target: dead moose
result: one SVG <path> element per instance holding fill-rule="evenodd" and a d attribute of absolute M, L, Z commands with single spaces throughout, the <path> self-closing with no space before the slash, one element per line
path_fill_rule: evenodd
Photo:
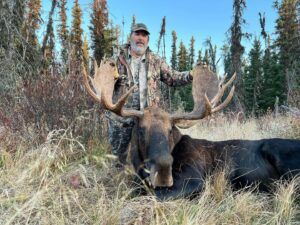
<path fill-rule="evenodd" d="M 101 62 L 100 68 L 96 64 L 94 77 L 89 77 L 84 68 L 84 82 L 87 92 L 106 109 L 122 117 L 136 117 L 137 124 L 133 132 L 131 145 L 129 150 L 130 162 L 133 166 L 138 177 L 142 179 L 148 179 L 157 197 L 163 199 L 182 197 L 190 197 L 198 193 L 202 190 L 205 177 L 216 169 L 223 166 L 230 169 L 228 177 L 232 185 L 236 189 L 256 184 L 260 190 L 266 191 L 275 179 L 293 177 L 300 172 L 300 140 L 276 139 L 251 140 L 231 140 L 214 142 L 200 139 L 194 139 L 186 135 L 182 135 L 176 126 L 184 121 L 190 121 L 202 119 L 209 115 L 222 109 L 230 102 L 234 91 L 234 86 L 224 102 L 216 106 L 222 97 L 226 88 L 232 83 L 234 76 L 226 84 L 219 82 L 217 76 L 207 68 L 197 65 L 193 81 L 193 90 L 194 108 L 192 112 L 180 114 L 170 114 L 157 107 L 148 107 L 142 111 L 123 108 L 126 100 L 135 87 L 133 87 L 114 104 L 112 99 L 115 81 L 112 75 L 117 69 L 113 61 Z M 93 89 L 90 85 L 92 82 Z"/>

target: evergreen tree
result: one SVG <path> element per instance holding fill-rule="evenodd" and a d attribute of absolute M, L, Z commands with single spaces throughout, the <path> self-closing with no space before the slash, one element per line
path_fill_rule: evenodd
<path fill-rule="evenodd" d="M 192 69 L 194 65 L 195 49 L 194 44 L 195 46 L 195 40 L 193 36 L 192 37 L 190 41 L 189 57 L 189 64 L 188 69 L 190 70 Z"/>
<path fill-rule="evenodd" d="M 82 46 L 83 57 L 83 61 L 84 65 L 87 70 L 89 69 L 89 48 L 87 38 L 85 34 L 84 38 L 83 47 Z"/>
<path fill-rule="evenodd" d="M 83 29 L 82 31 L 81 25 L 82 21 L 81 20 L 82 13 L 81 8 L 78 2 L 78 0 L 74 0 L 74 4 L 72 10 L 72 16 L 73 18 L 71 32 L 70 41 L 72 45 L 72 54 L 75 60 L 81 62 L 82 60 L 82 43 L 83 45 L 82 39 Z"/>
<path fill-rule="evenodd" d="M 180 71 L 184 71 L 188 70 L 188 55 L 187 50 L 183 42 L 181 41 L 180 43 L 178 55 L 178 70 Z"/>
<path fill-rule="evenodd" d="M 224 72 L 225 74 L 229 74 L 230 72 L 231 62 L 232 62 L 230 54 L 230 49 L 229 45 L 225 44 L 224 44 L 221 49 L 222 54 L 221 52 L 221 54 L 223 59 Z"/>
<path fill-rule="evenodd" d="M 118 36 L 117 38 L 118 33 L 116 32 L 118 28 L 111 23 L 113 22 L 110 22 L 110 27 L 106 27 L 106 29 L 104 29 L 104 41 L 105 45 L 103 45 L 104 55 L 107 57 L 111 57 L 113 56 L 114 48 L 118 48 L 117 43 Z"/>
<path fill-rule="evenodd" d="M 299 4 L 300 4 L 298 0 L 283 0 L 277 8 L 278 9 L 279 17 L 276 22 L 276 35 L 277 33 L 276 45 L 279 50 L 279 59 L 283 69 L 281 72 L 285 78 L 285 82 L 286 86 L 285 89 L 287 96 L 287 100 L 289 104 L 297 105 L 300 106 L 300 80 L 299 76 L 300 72 L 300 34 L 299 23 L 300 25 L 299 16 Z"/>
<path fill-rule="evenodd" d="M 135 26 L 136 22 L 136 16 L 134 14 L 132 17 L 131 29 Z"/>
<path fill-rule="evenodd" d="M 211 40 L 211 38 L 207 38 L 207 40 L 205 42 L 206 47 L 208 47 L 208 49 L 205 53 L 205 57 L 208 62 L 208 64 L 212 70 L 212 71 L 216 73 L 217 71 L 217 66 L 216 57 L 217 49 L 216 44 L 214 47 Z"/>
<path fill-rule="evenodd" d="M 248 115 L 255 116 L 259 114 L 261 99 L 261 87 L 263 79 L 262 57 L 261 44 L 259 40 L 260 39 L 255 38 L 253 45 L 253 47 L 250 51 L 249 55 L 250 65 L 246 67 L 245 71 L 246 71 L 244 76 L 243 78 L 244 90 L 244 94 L 243 98 L 245 107 L 246 108 L 246 112 Z"/>
<path fill-rule="evenodd" d="M 49 20 L 48 22 L 45 36 L 44 36 L 41 50 L 44 57 L 44 63 L 45 69 L 50 65 L 52 65 L 54 68 L 55 48 L 54 34 L 53 25 L 53 16 L 54 12 L 57 2 L 57 0 L 52 0 L 52 4 L 51 9 L 49 13 Z"/>
<path fill-rule="evenodd" d="M 205 49 L 205 53 L 203 59 L 202 64 L 209 66 L 210 66 L 210 58 L 208 49 Z"/>
<path fill-rule="evenodd" d="M 193 108 L 192 88 L 191 84 L 189 84 L 189 85 L 179 88 L 179 94 L 180 98 L 183 103 L 183 106 L 184 110 L 189 111 L 191 111 Z M 179 47 L 178 56 L 178 71 L 185 71 L 189 70 L 189 59 L 187 50 L 185 46 L 181 40 Z"/>
<path fill-rule="evenodd" d="M 91 34 L 91 41 L 92 39 L 91 49 L 93 49 L 93 55 L 98 64 L 100 64 L 100 62 L 106 53 L 107 46 L 109 41 L 107 39 L 108 36 L 110 36 L 110 31 L 106 30 L 107 27 L 109 22 L 108 18 L 107 1 L 105 0 L 94 0 L 93 3 L 93 7 L 91 17 L 91 28 L 90 26 Z"/>
<path fill-rule="evenodd" d="M 246 7 L 246 0 L 233 0 L 233 22 L 229 30 L 230 34 L 230 58 L 231 62 L 230 63 L 229 76 L 233 75 L 235 72 L 237 76 L 235 82 L 235 86 L 236 86 L 234 98 L 232 103 L 234 104 L 234 108 L 239 111 L 244 111 L 243 109 L 244 107 L 241 102 L 242 94 L 242 58 L 244 51 L 244 47 L 241 43 L 242 39 L 245 35 L 242 31 L 242 25 L 246 22 L 243 18 L 243 12 Z"/>
<path fill-rule="evenodd" d="M 285 98 L 285 91 L 284 93 L 285 87 L 285 78 L 282 74 L 282 67 L 279 62 L 278 58 L 278 54 L 270 47 L 267 47 L 264 53 L 263 60 L 263 72 L 264 82 L 262 83 L 261 96 L 261 101 L 260 106 L 263 111 L 267 111 L 269 109 L 273 110 L 276 99 L 277 98 L 279 98 L 279 104 L 283 104 L 283 102 Z"/>
<path fill-rule="evenodd" d="M 177 42 L 177 35 L 175 30 L 172 31 L 172 35 L 171 56 L 171 68 L 175 70 L 177 69 Z M 180 99 L 178 91 L 176 88 L 172 88 L 170 89 L 171 95 L 171 100 L 170 107 L 170 111 L 174 111 L 177 109 L 180 102 Z"/>
<path fill-rule="evenodd" d="M 1 79 L 0 86 L 0 109 L 2 106 L 2 102 L 13 104 L 12 98 L 7 101 L 4 96 L 4 95 L 8 96 L 10 94 L 15 95 L 15 90 L 17 82 L 20 77 L 25 77 L 31 68 L 23 58 L 22 54 L 23 54 L 22 50 L 28 45 L 24 40 L 22 34 L 22 26 L 24 25 L 25 7 L 25 0 L 4 0 L 1 2 L 0 17 L 0 37 L 0 75 Z"/>
<path fill-rule="evenodd" d="M 157 48 L 157 53 L 158 55 L 160 51 L 161 39 L 163 42 L 162 56 L 165 60 L 165 40 L 166 24 L 166 17 L 163 17 L 162 22 L 161 28 L 158 41 L 157 45 L 158 49 Z"/>
<path fill-rule="evenodd" d="M 41 0 L 28 0 L 27 7 L 28 11 L 26 19 L 25 28 L 25 36 L 28 43 L 33 46 L 37 46 L 38 42 L 36 34 L 36 31 L 40 28 L 41 18 Z"/>
<path fill-rule="evenodd" d="M 172 51 L 171 58 L 171 65 L 172 69 L 175 69 L 176 71 L 177 67 L 177 46 L 176 48 L 177 36 L 176 31 L 173 30 L 172 33 L 172 43 L 171 47 Z"/>
<path fill-rule="evenodd" d="M 202 64 L 203 60 L 202 55 L 202 50 L 201 49 L 198 51 L 197 64 Z"/>
<path fill-rule="evenodd" d="M 60 22 L 58 30 L 58 35 L 60 40 L 61 46 L 61 56 L 63 64 L 66 64 L 67 62 L 68 56 L 69 42 L 68 44 L 69 36 L 67 22 L 67 15 L 66 0 L 60 0 L 60 11 L 59 9 Z"/>

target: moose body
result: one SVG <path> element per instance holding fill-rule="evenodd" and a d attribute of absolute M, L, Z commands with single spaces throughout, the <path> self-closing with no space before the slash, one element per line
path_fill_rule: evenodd
<path fill-rule="evenodd" d="M 164 199 L 180 197 L 190 197 L 200 192 L 203 188 L 204 180 L 207 175 L 212 173 L 216 170 L 225 169 L 228 173 L 228 178 L 234 189 L 238 189 L 251 186 L 255 183 L 260 191 L 269 191 L 274 180 L 290 178 L 300 173 L 300 140 L 280 139 L 244 140 L 211 141 L 200 139 L 194 139 L 187 135 L 183 135 L 180 140 L 175 146 L 172 152 L 173 162 L 172 168 L 173 174 L 173 185 L 170 187 L 161 187 L 155 189 L 155 193 L 159 198 Z"/>
<path fill-rule="evenodd" d="M 190 122 L 205 118 L 209 115 L 220 110 L 226 106 L 232 98 L 234 90 L 233 86 L 225 101 L 217 105 L 229 85 L 233 82 L 235 75 L 226 83 L 218 81 L 217 76 L 206 67 L 200 65 L 196 66 L 193 78 L 193 87 L 192 91 L 194 102 L 194 110 L 188 113 L 170 114 L 160 108 L 153 106 L 148 107 L 143 110 L 129 109 L 124 107 L 126 100 L 135 87 L 131 87 L 116 103 L 111 102 L 115 81 L 112 75 L 116 70 L 115 63 L 109 61 L 101 63 L 100 68 L 95 64 L 95 78 L 89 77 L 84 69 L 84 83 L 89 94 L 106 109 L 122 117 L 135 117 L 136 125 L 133 131 L 130 147 L 128 151 L 129 160 L 140 180 L 148 179 L 157 197 L 163 199 L 192 196 L 202 190 L 204 178 L 211 172 L 218 168 L 224 167 L 229 169 L 229 178 L 234 188 L 245 187 L 257 183 L 260 190 L 268 190 L 272 181 L 281 178 L 287 178 L 300 173 L 300 140 L 268 139 L 254 141 L 246 140 L 232 140 L 216 142 L 192 138 L 181 134 L 177 127 L 184 121 Z M 89 78 L 93 85 L 93 89 L 89 83 Z"/>

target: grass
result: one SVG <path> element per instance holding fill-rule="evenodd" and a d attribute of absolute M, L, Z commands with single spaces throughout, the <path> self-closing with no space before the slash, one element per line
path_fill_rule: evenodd
<path fill-rule="evenodd" d="M 226 178 L 224 171 L 219 171 L 207 179 L 203 193 L 193 200 L 180 199 L 164 202 L 158 202 L 151 194 L 144 196 L 132 197 L 133 190 L 130 186 L 130 170 L 120 171 L 113 166 L 116 157 L 109 154 L 109 148 L 107 142 L 92 141 L 85 147 L 73 137 L 71 130 L 57 130 L 49 133 L 46 142 L 36 147 L 18 135 L 11 132 L 1 139 L 0 146 L 0 225 L 13 224 L 98 224 L 102 225 L 119 224 L 152 224 L 159 225 L 163 224 L 176 225 L 201 224 L 205 225 L 220 224 L 300 224 L 299 209 L 299 200 L 296 194 L 299 190 L 299 179 L 295 179 L 289 183 L 278 183 L 273 193 L 268 195 L 242 190 L 238 192 L 232 192 Z M 263 118 L 246 120 L 241 123 L 237 120 L 224 118 L 220 115 L 211 120 L 203 121 L 188 131 L 184 131 L 195 137 L 213 140 L 220 140 L 240 138 L 247 139 L 269 138 L 273 137 L 300 138 L 298 121 L 289 116 L 276 118 L 269 116 Z"/>

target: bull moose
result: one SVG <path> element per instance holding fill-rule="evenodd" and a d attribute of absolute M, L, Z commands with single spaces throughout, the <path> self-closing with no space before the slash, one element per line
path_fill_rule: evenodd
<path fill-rule="evenodd" d="M 194 101 L 194 108 L 192 112 L 179 114 L 170 114 L 158 107 L 148 107 L 142 111 L 131 109 L 125 109 L 124 104 L 135 87 L 131 87 L 129 91 L 113 104 L 112 98 L 115 80 L 112 75 L 116 69 L 115 62 L 106 59 L 98 68 L 96 64 L 94 77 L 88 76 L 84 68 L 84 84 L 88 93 L 92 96 L 94 100 L 101 103 L 104 108 L 122 117 L 136 117 L 136 125 L 133 132 L 128 158 L 139 178 L 150 180 L 150 184 L 158 198 L 163 199 L 182 197 L 190 197 L 198 193 L 202 190 L 205 177 L 217 168 L 224 167 L 229 168 L 229 179 L 235 189 L 257 184 L 259 190 L 268 190 L 273 180 L 292 177 L 300 172 L 300 140 L 276 139 L 250 140 L 230 140 L 217 142 L 200 139 L 194 139 L 186 135 L 182 135 L 176 125 L 181 124 L 185 121 L 193 121 L 201 119 L 224 108 L 230 101 L 235 91 L 233 86 L 225 101 L 218 105 L 226 89 L 234 81 L 235 75 L 226 83 L 219 81 L 216 75 L 206 67 L 199 65 L 195 67 L 192 92 Z"/>

